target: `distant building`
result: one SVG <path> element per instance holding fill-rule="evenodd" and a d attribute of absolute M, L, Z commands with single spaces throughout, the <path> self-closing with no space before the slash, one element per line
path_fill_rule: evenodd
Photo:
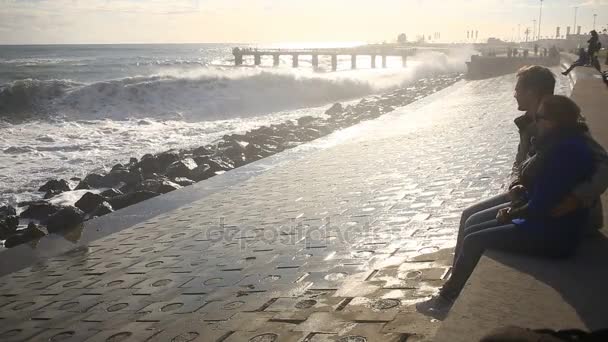
<path fill-rule="evenodd" d="M 397 39 L 398 44 L 403 45 L 407 43 L 407 37 L 405 33 L 400 33 Z"/>
<path fill-rule="evenodd" d="M 540 40 L 538 43 L 542 46 L 547 46 L 549 47 L 554 45 L 559 48 L 565 51 L 577 51 L 579 47 L 586 48 L 588 44 L 587 41 L 591 38 L 590 34 L 568 34 L 565 39 L 550 39 Z M 608 34 L 599 34 L 599 38 L 603 48 L 608 47 Z"/>
<path fill-rule="evenodd" d="M 497 38 L 490 37 L 492 38 L 488 38 L 487 44 L 503 44 L 506 43 L 502 40 Z"/>

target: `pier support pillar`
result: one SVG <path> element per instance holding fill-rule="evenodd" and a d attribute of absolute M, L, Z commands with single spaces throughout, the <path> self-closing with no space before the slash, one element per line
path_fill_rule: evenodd
<path fill-rule="evenodd" d="M 387 68 L 387 57 L 386 55 L 382 55 L 382 66 L 383 68 Z"/>
<path fill-rule="evenodd" d="M 351 67 L 352 69 L 356 69 L 357 67 L 357 55 L 351 55 Z"/>
<path fill-rule="evenodd" d="M 280 55 L 278 54 L 274 54 L 273 57 L 273 65 L 274 67 L 278 67 L 279 65 L 280 59 Z"/>
<path fill-rule="evenodd" d="M 241 66 L 243 63 L 243 55 L 241 54 L 237 54 L 233 55 L 235 56 L 235 65 L 237 66 Z"/>
<path fill-rule="evenodd" d="M 376 55 L 371 55 L 371 66 L 372 68 L 376 68 Z"/>
<path fill-rule="evenodd" d="M 402 61 L 403 67 L 407 67 L 407 55 L 402 55 Z"/>
<path fill-rule="evenodd" d="M 315 70 L 318 69 L 319 63 L 319 56 L 315 54 L 313 54 L 312 57 L 312 65 Z"/>
<path fill-rule="evenodd" d="M 255 54 L 254 57 L 254 64 L 257 66 L 261 65 L 261 55 L 259 54 Z"/>
<path fill-rule="evenodd" d="M 293 59 L 293 67 L 296 68 L 299 66 L 299 56 L 298 54 L 294 54 L 292 55 Z"/>
<path fill-rule="evenodd" d="M 331 55 L 331 58 L 332 70 L 335 71 L 337 70 L 337 55 Z"/>

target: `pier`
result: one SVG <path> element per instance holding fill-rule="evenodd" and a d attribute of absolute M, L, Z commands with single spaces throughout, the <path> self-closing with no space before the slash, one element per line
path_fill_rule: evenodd
<path fill-rule="evenodd" d="M 346 48 L 294 49 L 270 49 L 242 48 L 234 47 L 233 54 L 235 58 L 235 66 L 239 66 L 244 65 L 244 56 L 253 56 L 254 65 L 260 66 L 263 56 L 273 56 L 273 66 L 278 67 L 281 56 L 292 56 L 292 66 L 296 69 L 299 65 L 299 58 L 303 55 L 312 57 L 312 65 L 314 69 L 319 69 L 319 56 L 331 56 L 331 62 L 332 70 L 336 72 L 338 65 L 338 56 L 351 56 L 351 69 L 357 69 L 357 56 L 369 56 L 371 68 L 377 68 L 377 58 L 381 56 L 381 64 L 383 68 L 387 68 L 387 57 L 401 57 L 403 66 L 407 66 L 407 58 L 416 54 L 417 50 L 416 48 L 397 46 L 393 45 L 367 45 L 358 47 Z"/>

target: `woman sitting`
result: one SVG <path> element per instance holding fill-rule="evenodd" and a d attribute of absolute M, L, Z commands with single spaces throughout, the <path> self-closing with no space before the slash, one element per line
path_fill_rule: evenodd
<path fill-rule="evenodd" d="M 589 57 L 587 53 L 584 48 L 580 48 L 578 53 L 579 57 L 566 71 L 562 72 L 562 75 L 567 76 L 575 67 L 584 66 L 588 64 L 589 62 Z"/>
<path fill-rule="evenodd" d="M 523 254 L 556 258 L 569 256 L 574 252 L 582 236 L 582 229 L 589 214 L 589 208 L 582 207 L 561 217 L 551 217 L 551 211 L 576 185 L 589 179 L 593 175 L 594 167 L 592 152 L 585 140 L 585 130 L 579 125 L 580 109 L 573 101 L 566 97 L 553 95 L 545 98 L 536 115 L 536 121 L 538 132 L 536 144 L 537 152 L 535 158 L 535 179 L 530 189 L 516 188 L 513 194 L 520 199 L 512 202 L 512 206 L 500 212 L 495 220 L 466 228 L 462 247 L 456 253 L 456 260 L 450 278 L 440 291 L 439 295 L 430 300 L 416 305 L 419 311 L 440 318 L 445 315 L 461 291 L 485 250 L 490 249 Z"/>

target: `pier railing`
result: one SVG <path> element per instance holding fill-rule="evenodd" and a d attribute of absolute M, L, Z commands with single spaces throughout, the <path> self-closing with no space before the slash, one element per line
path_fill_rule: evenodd
<path fill-rule="evenodd" d="M 407 66 L 407 57 L 417 54 L 417 48 L 376 45 L 367 45 L 347 48 L 321 48 L 299 49 L 268 49 L 246 48 L 234 48 L 233 51 L 236 66 L 243 65 L 243 56 L 254 56 L 254 65 L 261 65 L 262 56 L 273 56 L 273 66 L 279 66 L 280 56 L 292 56 L 292 63 L 293 67 L 299 67 L 299 57 L 303 55 L 312 56 L 312 65 L 316 70 L 319 66 L 319 56 L 330 56 L 331 60 L 332 70 L 337 70 L 338 62 L 338 56 L 343 55 L 351 55 L 351 69 L 357 69 L 357 56 L 370 56 L 371 60 L 371 67 L 376 68 L 377 57 L 380 56 L 382 67 L 387 68 L 387 57 L 392 56 L 402 57 L 403 66 Z"/>

